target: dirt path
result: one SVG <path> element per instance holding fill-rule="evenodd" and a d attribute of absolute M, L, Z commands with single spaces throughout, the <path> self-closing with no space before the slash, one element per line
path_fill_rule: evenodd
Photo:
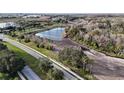
<path fill-rule="evenodd" d="M 104 54 L 90 49 L 85 46 L 79 44 L 67 38 L 64 39 L 60 42 L 54 42 L 53 45 L 55 45 L 57 51 L 59 51 L 65 47 L 73 47 L 71 46 L 79 47 L 81 46 L 82 47 L 82 51 L 91 59 L 93 59 L 93 65 L 91 69 L 91 70 L 93 74 L 97 79 L 106 80 L 113 80 L 114 78 L 114 80 L 118 79 L 116 80 L 123 79 L 124 81 L 124 59 L 118 58 L 107 56 Z"/>
<path fill-rule="evenodd" d="M 124 59 L 118 58 L 107 56 L 105 54 L 98 52 L 94 50 L 89 49 L 89 50 L 86 51 L 86 49 L 84 52 L 88 57 L 94 61 L 91 70 L 92 71 L 94 76 L 98 79 L 103 80 L 119 80 L 123 79 L 124 81 Z M 84 48 L 86 47 L 84 46 L 83 46 L 73 41 L 69 39 L 66 39 L 68 40 L 64 40 L 66 41 L 63 45 L 64 47 L 67 43 L 68 45 L 77 46 L 82 46 Z"/>
<path fill-rule="evenodd" d="M 124 59 L 116 58 L 104 55 L 104 54 L 97 52 L 93 51 L 91 52 L 87 51 L 84 51 L 84 52 L 89 58 L 94 60 L 93 65 L 91 69 L 94 75 L 97 79 L 104 80 L 119 80 L 123 79 L 124 81 Z M 91 53 L 93 52 L 94 52 L 95 53 Z"/>

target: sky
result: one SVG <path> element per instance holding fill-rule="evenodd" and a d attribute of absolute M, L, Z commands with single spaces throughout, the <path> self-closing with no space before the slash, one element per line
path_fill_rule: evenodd
<path fill-rule="evenodd" d="M 108 13 L 121 13 L 123 12 L 124 14 L 123 0 L 0 0 L 0 13 L 105 13 L 103 12 Z"/>

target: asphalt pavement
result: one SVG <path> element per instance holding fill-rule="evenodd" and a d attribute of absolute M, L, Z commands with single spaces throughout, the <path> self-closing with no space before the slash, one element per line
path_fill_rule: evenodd
<path fill-rule="evenodd" d="M 28 80 L 41 80 L 41 79 L 29 66 L 25 66 L 21 72 L 23 73 Z"/>

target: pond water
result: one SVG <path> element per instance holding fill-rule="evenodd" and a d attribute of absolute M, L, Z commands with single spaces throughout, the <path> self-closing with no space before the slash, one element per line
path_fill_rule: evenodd
<path fill-rule="evenodd" d="M 66 28 L 59 27 L 58 28 L 54 28 L 43 32 L 40 32 L 34 35 L 44 38 L 46 38 L 52 40 L 61 41 L 63 38 L 63 33 L 65 29 Z"/>

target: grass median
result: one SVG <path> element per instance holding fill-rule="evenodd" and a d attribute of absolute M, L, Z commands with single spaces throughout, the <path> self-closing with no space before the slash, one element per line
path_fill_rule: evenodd
<path fill-rule="evenodd" d="M 38 48 L 35 43 L 31 42 L 27 43 L 23 42 L 20 43 L 24 43 L 22 44 L 26 45 L 34 49 L 47 56 L 58 61 L 59 59 L 58 58 L 58 54 L 52 51 L 53 50 L 48 50 L 44 48 Z"/>

